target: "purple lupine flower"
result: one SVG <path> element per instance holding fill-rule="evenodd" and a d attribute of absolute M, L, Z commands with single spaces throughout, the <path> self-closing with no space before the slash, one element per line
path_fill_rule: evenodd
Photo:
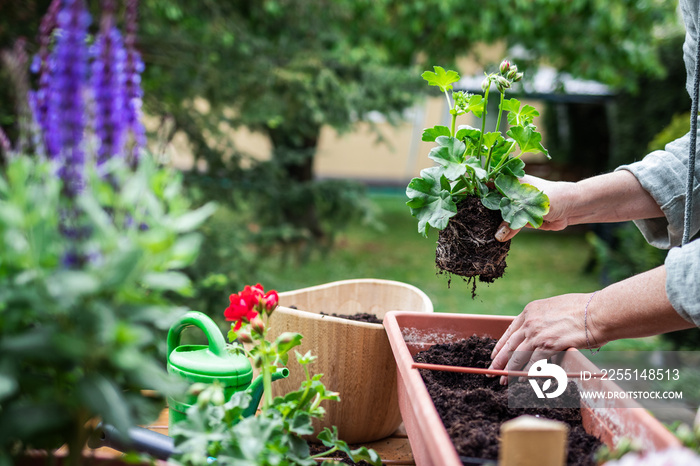
<path fill-rule="evenodd" d="M 140 53 L 136 50 L 136 38 L 138 11 L 138 0 L 126 0 L 125 25 L 125 44 L 127 52 L 126 71 L 127 121 L 127 126 L 133 136 L 133 149 L 131 162 L 134 166 L 138 163 L 139 153 L 141 149 L 145 147 L 146 143 L 145 129 L 141 120 L 142 112 L 142 102 L 143 92 L 141 86 L 141 74 L 144 69 L 144 65 L 141 59 Z"/>
<path fill-rule="evenodd" d="M 32 63 L 31 71 L 39 76 L 38 85 L 38 90 L 29 94 L 30 105 L 35 119 L 45 138 L 47 137 L 49 133 L 48 120 L 48 102 L 49 86 L 51 79 L 51 73 L 49 67 L 49 46 L 54 28 L 56 27 L 58 12 L 61 5 L 61 0 L 53 0 L 50 5 L 46 14 L 42 19 L 39 30 L 39 50 Z M 45 139 L 43 144 L 48 147 L 48 141 Z"/>
<path fill-rule="evenodd" d="M 84 155 L 82 147 L 83 135 L 85 125 L 84 116 L 85 105 L 83 95 L 88 69 L 88 55 L 86 47 L 87 31 L 91 20 L 83 0 L 63 0 L 56 19 L 59 32 L 53 53 L 49 58 L 49 69 L 52 75 L 49 85 L 47 116 L 47 151 L 50 157 L 57 161 L 59 168 L 58 173 L 64 183 L 64 193 L 70 198 L 75 197 L 82 190 L 84 183 Z"/>
<path fill-rule="evenodd" d="M 103 15 L 101 28 L 95 43 L 94 58 L 92 65 L 92 89 L 94 94 L 95 106 L 94 124 L 96 133 L 100 142 L 97 154 L 97 163 L 98 167 L 110 158 L 121 153 L 123 146 L 126 127 L 126 76 L 125 71 L 126 53 L 119 30 L 113 24 L 113 5 L 111 1 L 106 1 L 103 6 Z"/>

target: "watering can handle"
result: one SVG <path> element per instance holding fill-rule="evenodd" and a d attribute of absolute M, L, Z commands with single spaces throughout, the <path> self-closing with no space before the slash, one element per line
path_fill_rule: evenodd
<path fill-rule="evenodd" d="M 226 344 L 221 332 L 213 320 L 205 314 L 195 311 L 189 311 L 176 322 L 171 327 L 168 333 L 167 342 L 167 355 L 169 356 L 173 350 L 179 346 L 181 334 L 184 329 L 189 326 L 195 326 L 202 330 L 206 336 L 209 343 L 208 347 L 211 352 L 218 356 L 224 356 L 226 353 Z"/>

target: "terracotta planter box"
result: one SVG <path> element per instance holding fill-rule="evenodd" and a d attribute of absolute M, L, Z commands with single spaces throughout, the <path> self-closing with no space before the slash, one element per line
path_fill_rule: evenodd
<path fill-rule="evenodd" d="M 506 329 L 514 317 L 459 314 L 418 314 L 399 312 L 390 312 L 385 316 L 384 323 L 397 365 L 399 406 L 417 465 L 458 466 L 462 464 L 435 408 L 418 369 L 410 368 L 415 354 L 437 344 L 454 342 L 473 335 L 499 338 Z M 679 446 L 678 440 L 662 425 L 635 402 L 627 399 L 623 408 L 622 401 L 616 399 L 615 407 L 591 406 L 582 402 L 581 408 L 584 428 L 610 446 L 623 437 L 636 439 L 649 450 L 657 450 Z M 576 350 L 568 350 L 560 364 L 567 372 L 578 372 L 582 370 L 598 372 L 598 368 Z M 597 380 L 599 390 L 620 391 L 619 387 L 611 382 Z"/>
<path fill-rule="evenodd" d="M 285 331 L 300 332 L 304 338 L 298 350 L 302 354 L 310 350 L 318 359 L 309 367 L 312 374 L 323 373 L 322 381 L 328 389 L 339 392 L 341 402 L 325 402 L 326 414 L 322 422 L 314 424 L 317 432 L 324 427 L 338 426 L 340 438 L 350 443 L 371 442 L 391 435 L 402 422 L 398 404 L 395 362 L 384 327 L 380 324 L 365 323 L 325 315 L 319 313 L 349 315 L 360 313 L 372 313 L 382 319 L 389 310 L 411 311 L 422 314 L 432 313 L 433 307 L 429 298 L 420 289 L 401 282 L 372 279 L 358 279 L 335 282 L 280 294 L 280 306 L 272 316 L 270 331 L 273 338 Z M 273 383 L 273 395 L 278 396 L 299 388 L 305 377 L 293 354 L 288 365 L 290 372 L 289 378 Z"/>

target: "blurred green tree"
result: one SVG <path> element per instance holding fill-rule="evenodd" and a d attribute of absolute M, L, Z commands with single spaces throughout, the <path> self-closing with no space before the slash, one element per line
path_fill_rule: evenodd
<path fill-rule="evenodd" d="M 657 39 L 676 22 L 676 1 L 635 0 L 517 1 L 497 0 L 466 2 L 459 0 L 274 0 L 226 2 L 173 0 L 141 0 L 141 24 L 139 42 L 147 66 L 143 77 L 147 112 L 168 118 L 176 129 L 186 131 L 196 157 L 207 162 L 207 177 L 194 177 L 219 197 L 230 202 L 244 191 L 231 189 L 233 180 L 260 201 L 257 222 L 282 227 L 277 237 L 321 238 L 334 224 L 322 226 L 322 218 L 348 219 L 335 214 L 336 207 L 360 200 L 360 195 L 342 196 L 329 189 L 329 184 L 313 180 L 313 162 L 321 128 L 326 124 L 342 132 L 377 111 L 390 121 L 399 121 L 403 111 L 421 95 L 419 71 L 434 64 L 453 66 L 457 58 L 474 52 L 475 44 L 501 41 L 510 49 L 515 46 L 526 53 L 517 59 L 521 67 L 544 62 L 578 77 L 595 79 L 618 88 L 633 88 L 639 75 L 659 75 L 664 71 L 656 50 Z M 47 9 L 48 0 L 0 1 L 0 48 L 7 48 L 17 36 L 36 29 L 41 15 Z M 256 163 L 253 171 L 241 169 L 244 156 L 222 136 L 222 131 L 243 126 L 265 135 L 273 146 L 271 162 Z M 0 122 L 6 126 L 13 122 L 5 95 Z M 205 99 L 210 107 L 203 113 L 194 104 L 196 97 Z"/>
<path fill-rule="evenodd" d="M 617 88 L 633 88 L 638 76 L 664 73 L 656 50 L 657 36 L 676 22 L 675 2 L 617 0 L 537 1 L 381 0 L 274 0 L 233 2 L 144 0 L 142 45 L 148 65 L 144 80 L 151 110 L 173 116 L 176 126 L 187 131 L 198 157 L 207 161 L 211 174 L 230 177 L 237 158 L 225 166 L 219 149 L 202 136 L 204 127 L 214 136 L 224 120 L 232 127 L 244 126 L 268 136 L 273 148 L 271 162 L 258 167 L 255 178 L 264 182 L 266 207 L 259 209 L 260 221 L 306 228 L 315 239 L 324 235 L 318 219 L 318 183 L 313 180 L 313 162 L 321 128 L 326 124 L 342 132 L 375 111 L 396 122 L 421 93 L 418 71 L 437 63 L 447 66 L 473 51 L 476 44 L 503 41 L 507 47 L 517 46 L 528 53 L 518 62 L 526 66 L 543 62 L 580 77 L 599 80 Z M 205 98 L 211 106 L 206 116 L 191 105 L 181 105 L 197 97 Z"/>

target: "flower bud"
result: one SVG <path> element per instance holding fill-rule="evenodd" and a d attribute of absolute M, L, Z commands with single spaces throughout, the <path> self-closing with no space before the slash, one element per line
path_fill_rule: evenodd
<path fill-rule="evenodd" d="M 499 68 L 500 74 L 504 76 L 508 73 L 511 66 L 510 62 L 506 59 L 504 59 L 501 63 Z"/>
<path fill-rule="evenodd" d="M 521 72 L 517 73 L 516 74 L 512 81 L 514 82 L 518 82 L 518 81 L 522 80 L 523 76 L 523 73 Z"/>
<path fill-rule="evenodd" d="M 279 298 L 278 294 L 275 290 L 271 290 L 261 298 L 261 303 L 264 311 L 269 317 L 279 304 Z"/>
<path fill-rule="evenodd" d="M 482 91 L 486 92 L 490 86 L 491 84 L 491 78 L 487 76 L 482 82 L 481 85 Z"/>
<path fill-rule="evenodd" d="M 512 80 L 514 79 L 518 72 L 518 69 L 516 65 L 512 65 L 509 70 L 506 77 L 508 78 L 506 79 Z"/>
<path fill-rule="evenodd" d="M 264 323 L 260 317 L 257 316 L 251 320 L 250 323 L 251 332 L 262 336 L 264 333 L 265 328 Z"/>
<path fill-rule="evenodd" d="M 502 76 L 497 76 L 496 79 L 496 84 L 499 91 L 502 92 L 506 89 L 510 88 L 511 84 L 509 80 Z"/>
<path fill-rule="evenodd" d="M 237 335 L 237 339 L 240 343 L 245 344 L 249 344 L 253 343 L 253 339 L 250 333 L 249 332 L 244 330 Z"/>

